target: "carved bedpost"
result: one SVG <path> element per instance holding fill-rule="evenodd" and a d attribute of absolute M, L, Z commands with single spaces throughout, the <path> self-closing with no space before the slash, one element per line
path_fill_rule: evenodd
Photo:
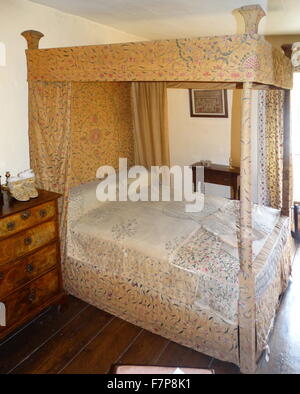
<path fill-rule="evenodd" d="M 32 30 L 28 30 L 21 33 L 21 34 L 26 40 L 28 49 L 38 49 L 39 47 L 39 42 L 42 37 L 44 37 L 44 34 L 38 31 Z"/>
<path fill-rule="evenodd" d="M 241 33 L 248 34 L 253 34 L 258 33 L 258 27 L 261 19 L 266 15 L 264 11 L 260 5 L 250 5 L 248 6 L 244 6 L 234 10 L 233 13 L 236 14 L 241 14 L 239 15 L 243 18 L 244 24 L 244 31 Z"/>
<path fill-rule="evenodd" d="M 252 264 L 252 171 L 251 148 L 251 109 L 252 83 L 246 81 L 243 85 L 242 104 L 241 150 L 241 157 L 240 172 L 241 176 L 240 189 L 240 249 L 239 247 L 240 259 L 239 286 L 240 290 L 239 301 L 239 335 L 240 357 L 240 368 L 243 373 L 253 373 L 256 368 L 256 351 L 255 328 L 256 316 L 255 312 L 256 308 L 255 303 L 255 283 Z"/>

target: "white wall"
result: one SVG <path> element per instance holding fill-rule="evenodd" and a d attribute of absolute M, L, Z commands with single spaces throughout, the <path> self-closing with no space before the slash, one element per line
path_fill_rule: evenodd
<path fill-rule="evenodd" d="M 292 142 L 293 164 L 293 200 L 299 202 L 300 202 L 300 176 L 299 178 L 300 170 L 300 135 L 299 131 L 300 121 L 300 73 L 295 71 L 294 76 L 294 84 L 293 89 L 291 93 L 291 124 Z"/>
<path fill-rule="evenodd" d="M 232 91 L 228 90 L 228 118 L 199 118 L 190 116 L 189 97 L 189 91 L 186 89 L 168 89 L 168 112 L 170 152 L 171 165 L 189 165 L 200 160 L 210 160 L 215 163 L 219 164 L 228 165 L 230 156 L 231 144 L 231 124 L 232 102 Z M 253 170 L 253 183 L 254 201 L 257 201 L 257 187 L 256 183 L 257 175 L 257 157 L 257 92 L 253 92 L 252 122 L 252 129 Z M 216 194 L 225 197 L 230 197 L 230 188 L 224 186 L 207 184 L 205 188 L 206 193 Z"/>
<path fill-rule="evenodd" d="M 4 175 L 5 171 L 9 170 L 14 174 L 29 167 L 28 141 L 27 92 L 25 51 L 26 47 L 26 41 L 19 33 L 31 29 L 40 31 L 46 36 L 40 40 L 40 48 L 109 43 L 135 41 L 139 41 L 144 39 L 87 20 L 82 18 L 60 12 L 51 8 L 39 5 L 26 0 L 0 0 L 0 41 L 6 45 L 6 66 L 0 68 L 0 175 Z"/>
<path fill-rule="evenodd" d="M 228 109 L 229 113 L 228 118 L 199 118 L 190 116 L 189 97 L 189 91 L 186 89 L 168 89 L 169 137 L 170 135 L 170 159 L 172 165 L 189 165 L 200 160 L 210 160 L 215 163 L 227 165 L 229 163 L 230 151 L 231 119 L 232 92 L 228 90 Z M 220 195 L 226 197 L 230 197 L 230 192 L 229 188 L 218 185 L 206 185 L 205 192 Z"/>

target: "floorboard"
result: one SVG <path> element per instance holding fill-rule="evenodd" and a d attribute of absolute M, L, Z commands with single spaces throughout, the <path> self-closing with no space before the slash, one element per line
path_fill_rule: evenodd
<path fill-rule="evenodd" d="M 181 367 L 202 368 L 208 368 L 212 358 L 208 356 L 201 353 L 197 352 L 192 349 L 182 346 L 173 342 L 170 342 L 157 361 L 156 365 L 165 366 L 172 366 L 176 367 L 183 366 Z"/>
<path fill-rule="evenodd" d="M 213 359 L 211 363 L 210 364 L 210 368 L 214 370 L 216 374 L 240 374 L 240 372 L 239 368 L 235 365 L 231 363 L 224 362 L 216 359 Z"/>
<path fill-rule="evenodd" d="M 71 374 L 82 374 L 86 373 L 95 374 L 101 374 L 109 372 L 111 365 L 115 363 L 118 359 L 118 358 L 128 347 L 141 330 L 140 328 L 124 321 L 116 317 L 110 324 L 83 349 L 73 361 L 60 371 L 60 373 Z"/>
<path fill-rule="evenodd" d="M 99 310 L 91 306 L 89 306 L 73 319 L 48 341 L 43 345 L 27 359 L 22 362 L 19 366 L 12 371 L 14 373 L 57 373 L 90 341 L 113 319 L 113 316 L 105 312 Z"/>
<path fill-rule="evenodd" d="M 56 307 L 53 307 L 45 313 L 39 316 L 21 330 L 11 335 L 4 341 L 0 345 L 0 373 L 8 373 L 22 362 L 26 358 L 32 354 L 43 344 L 59 331 L 74 317 L 88 307 L 86 303 L 74 297 L 69 296 L 69 302 L 68 309 L 62 313 L 58 313 Z"/>
<path fill-rule="evenodd" d="M 158 359 L 170 341 L 158 335 L 150 333 L 149 331 L 143 330 L 130 347 L 117 361 L 118 364 L 125 364 L 156 365 Z"/>

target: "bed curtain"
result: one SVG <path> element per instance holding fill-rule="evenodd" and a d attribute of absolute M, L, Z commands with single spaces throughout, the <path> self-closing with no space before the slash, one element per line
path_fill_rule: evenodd
<path fill-rule="evenodd" d="M 132 105 L 134 125 L 135 164 L 144 166 L 148 168 L 155 165 L 170 165 L 169 142 L 168 134 L 167 109 L 167 82 L 132 82 Z"/>
<path fill-rule="evenodd" d="M 258 147 L 258 163 L 259 185 L 259 204 L 265 205 L 280 209 L 282 206 L 282 182 L 283 160 L 284 121 L 284 90 L 261 90 L 259 93 L 259 98 L 258 102 L 259 108 Z"/>
<path fill-rule="evenodd" d="M 71 172 L 69 156 L 71 151 L 71 94 L 72 86 L 71 82 L 30 82 L 29 87 L 29 129 L 30 151 L 30 160 L 31 166 L 35 172 L 37 181 L 37 187 L 62 194 L 63 198 L 59 200 L 60 220 L 60 230 L 62 250 L 62 254 L 64 257 L 65 247 L 65 239 L 68 192 L 70 186 Z"/>

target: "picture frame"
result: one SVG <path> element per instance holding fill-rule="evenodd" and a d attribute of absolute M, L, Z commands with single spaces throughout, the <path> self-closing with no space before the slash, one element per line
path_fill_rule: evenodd
<path fill-rule="evenodd" d="M 190 116 L 193 117 L 219 118 L 228 118 L 228 109 L 227 90 L 222 89 L 218 90 L 189 89 L 190 103 Z"/>

